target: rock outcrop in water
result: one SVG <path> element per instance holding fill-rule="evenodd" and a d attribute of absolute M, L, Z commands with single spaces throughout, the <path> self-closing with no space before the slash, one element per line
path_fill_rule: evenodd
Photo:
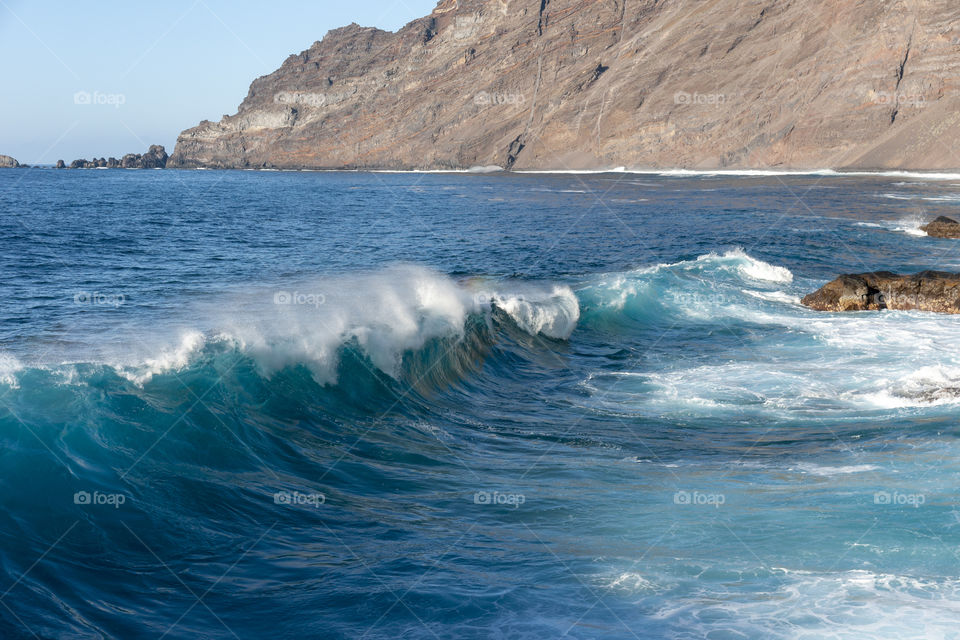
<path fill-rule="evenodd" d="M 4 155 L 0 155 L 0 168 L 16 168 L 20 166 L 19 162 L 11 156 Z"/>
<path fill-rule="evenodd" d="M 145 154 L 126 154 L 119 160 L 113 157 L 89 160 L 83 159 L 74 160 L 69 166 L 70 169 L 85 168 L 124 168 L 147 169 L 164 168 L 168 160 L 168 155 L 162 145 L 151 145 Z M 57 168 L 64 168 L 62 160 L 57 162 Z"/>
<path fill-rule="evenodd" d="M 960 238 L 960 223 L 950 218 L 943 216 L 939 216 L 931 222 L 921 227 L 921 230 L 925 231 L 929 236 L 947 238 Z"/>
<path fill-rule="evenodd" d="M 354 25 L 334 30 L 302 53 L 290 56 L 278 70 L 253 82 L 237 113 L 182 131 L 170 160 L 170 167 L 385 168 L 463 168 L 495 165 L 515 169 L 640 167 L 735 168 L 882 168 L 939 169 L 960 167 L 955 151 L 960 141 L 960 5 L 954 0 L 867 2 L 859 0 L 713 0 L 706 2 L 671 0 L 442 0 L 429 16 L 411 22 L 395 33 Z"/>
<path fill-rule="evenodd" d="M 811 308 L 824 311 L 852 311 L 888 309 L 895 310 L 916 310 L 955 314 L 960 312 L 960 274 L 935 271 L 925 271 L 911 275 L 901 275 L 886 271 L 843 275 L 803 298 L 801 303 Z"/>

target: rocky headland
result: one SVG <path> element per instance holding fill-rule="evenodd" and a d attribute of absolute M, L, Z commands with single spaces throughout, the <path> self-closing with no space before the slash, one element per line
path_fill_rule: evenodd
<path fill-rule="evenodd" d="M 910 275 L 902 275 L 886 271 L 843 275 L 801 299 L 802 304 L 813 309 L 824 311 L 857 311 L 889 309 L 894 310 L 915 310 L 954 314 L 960 313 L 960 274 L 936 271 L 925 271 Z"/>
<path fill-rule="evenodd" d="M 703 3 L 672 0 L 442 0 L 430 15 L 411 22 L 395 33 L 352 25 L 332 31 L 272 73 L 254 80 L 237 112 L 180 133 L 169 167 L 446 169 L 496 165 L 508 169 L 656 168 L 941 169 L 960 167 L 960 84 L 960 6 L 953 0 L 866 2 L 859 0 L 711 0 Z"/>
<path fill-rule="evenodd" d="M 19 162 L 14 158 L 10 156 L 6 155 L 0 155 L 0 168 L 17 168 L 21 166 Z"/>
<path fill-rule="evenodd" d="M 168 161 L 168 155 L 162 145 L 151 145 L 145 154 L 126 154 L 119 160 L 113 157 L 88 160 L 84 159 L 76 159 L 68 165 L 62 160 L 58 160 L 55 166 L 58 170 L 63 168 L 76 169 L 104 168 L 145 169 L 165 168 Z"/>

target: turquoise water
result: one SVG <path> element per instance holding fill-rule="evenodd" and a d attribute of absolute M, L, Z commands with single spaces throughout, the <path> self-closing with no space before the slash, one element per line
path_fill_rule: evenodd
<path fill-rule="evenodd" d="M 960 514 L 956 506 L 960 354 L 955 347 L 960 318 L 913 312 L 817 313 L 799 306 L 799 298 L 844 271 L 960 269 L 957 242 L 926 237 L 917 227 L 937 215 L 955 215 L 960 179 L 925 180 L 914 176 L 482 175 L 242 172 L 0 170 L 0 261 L 0 631 L 5 638 L 84 638 L 954 638 L 960 606 Z"/>

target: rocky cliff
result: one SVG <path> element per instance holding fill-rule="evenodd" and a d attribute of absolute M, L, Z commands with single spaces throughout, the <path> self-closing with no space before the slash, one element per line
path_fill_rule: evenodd
<path fill-rule="evenodd" d="M 16 168 L 20 166 L 19 162 L 11 156 L 4 155 L 0 155 L 0 168 Z"/>
<path fill-rule="evenodd" d="M 960 166 L 960 25 L 960 4 L 953 0 L 442 0 L 432 13 L 394 33 L 353 25 L 332 31 L 299 55 L 290 56 L 277 71 L 255 80 L 236 114 L 182 132 L 168 167 L 381 168 L 461 168 L 482 165 L 522 168 L 688 167 L 693 168 L 893 168 L 936 169 Z"/>

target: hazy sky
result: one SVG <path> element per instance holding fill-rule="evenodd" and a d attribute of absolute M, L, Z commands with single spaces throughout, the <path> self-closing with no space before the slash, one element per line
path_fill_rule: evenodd
<path fill-rule="evenodd" d="M 111 0 L 79 1 L 57 0 L 0 0 L 0 40 L 3 44 L 2 95 L 0 102 L 0 154 L 12 155 L 22 163 L 41 163 L 144 152 L 149 144 L 164 144 L 170 154 L 178 133 L 206 119 L 217 121 L 224 114 L 235 113 L 253 79 L 277 69 L 288 55 L 305 50 L 329 30 L 352 22 L 394 30 L 411 20 L 429 14 L 437 0 L 378 0 L 334 1 L 167 0 L 154 3 Z"/>

